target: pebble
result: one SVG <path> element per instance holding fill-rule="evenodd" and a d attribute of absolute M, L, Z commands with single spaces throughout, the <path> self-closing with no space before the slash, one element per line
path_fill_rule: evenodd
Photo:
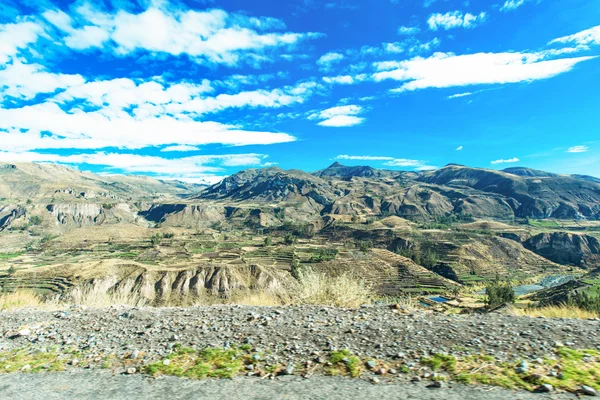
<path fill-rule="evenodd" d="M 548 393 L 553 391 L 554 389 L 552 385 L 548 384 L 543 384 L 534 389 L 534 393 Z"/>
<path fill-rule="evenodd" d="M 581 385 L 580 392 L 583 394 L 587 396 L 598 396 L 598 392 L 593 388 L 589 386 L 583 385 L 582 387 Z"/>

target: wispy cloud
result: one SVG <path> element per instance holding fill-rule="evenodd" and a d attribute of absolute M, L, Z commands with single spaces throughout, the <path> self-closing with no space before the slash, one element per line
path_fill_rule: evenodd
<path fill-rule="evenodd" d="M 485 12 L 475 15 L 468 13 L 464 14 L 460 11 L 455 11 L 453 12 L 449 12 L 445 14 L 436 13 L 429 16 L 427 23 L 430 29 L 436 31 L 439 29 L 449 30 L 457 28 L 463 28 L 470 29 L 475 27 L 486 21 L 487 15 Z"/>
<path fill-rule="evenodd" d="M 184 145 L 172 145 L 174 146 L 169 146 L 162 149 L 161 148 L 161 152 L 185 152 L 198 151 L 202 150 L 200 148 L 196 146 Z"/>
<path fill-rule="evenodd" d="M 394 160 L 394 157 L 380 156 L 366 156 L 346 155 L 339 155 L 334 159 L 343 160 L 350 160 L 371 161 L 389 161 Z"/>
<path fill-rule="evenodd" d="M 553 40 L 548 44 L 555 44 L 560 43 L 564 44 L 568 43 L 573 44 L 580 46 L 596 45 L 600 45 L 600 25 L 588 29 L 571 35 L 561 37 Z"/>
<path fill-rule="evenodd" d="M 403 167 L 412 168 L 418 171 L 424 171 L 437 169 L 437 167 L 427 165 L 426 161 L 417 160 L 413 159 L 399 158 L 388 156 L 358 155 L 339 155 L 334 159 L 339 160 L 366 161 L 386 161 L 382 164 L 389 167 Z"/>
<path fill-rule="evenodd" d="M 346 57 L 342 54 L 334 52 L 329 53 L 325 54 L 318 59 L 316 63 L 320 68 L 321 71 L 326 72 L 330 71 L 334 65 L 339 63 Z"/>
<path fill-rule="evenodd" d="M 162 178 L 180 178 L 190 180 L 211 180 L 220 179 L 219 175 L 211 177 L 211 174 L 222 173 L 225 167 L 232 166 L 260 166 L 268 156 L 261 154 L 237 154 L 215 155 L 204 155 L 180 158 L 169 158 L 123 153 L 112 153 L 102 152 L 65 155 L 31 152 L 10 152 L 0 151 L 0 162 L 49 162 L 73 165 L 92 165 L 105 167 L 114 172 L 139 173 L 158 175 Z"/>
<path fill-rule="evenodd" d="M 571 147 L 566 151 L 569 153 L 581 153 L 588 152 L 589 150 L 588 146 L 582 145 L 578 145 L 580 146 L 575 146 Z"/>
<path fill-rule="evenodd" d="M 323 120 L 318 123 L 318 125 L 326 127 L 349 127 L 361 124 L 364 122 L 365 118 L 357 116 L 365 111 L 361 106 L 355 105 L 346 105 L 344 106 L 339 106 L 327 109 L 310 115 L 307 119 L 313 120 L 318 119 Z"/>
<path fill-rule="evenodd" d="M 420 33 L 421 29 L 418 27 L 414 27 L 400 26 L 397 32 L 399 35 L 410 36 Z"/>
<path fill-rule="evenodd" d="M 527 0 L 506 0 L 502 7 L 501 6 L 500 11 L 505 12 L 513 11 L 519 8 L 525 4 Z"/>
<path fill-rule="evenodd" d="M 442 88 L 489 84 L 504 84 L 531 81 L 550 78 L 569 71 L 577 64 L 595 58 L 593 57 L 582 57 L 547 60 L 548 53 L 481 53 L 462 55 L 456 55 L 452 53 L 436 53 L 428 58 L 418 57 L 408 60 L 376 63 L 375 67 L 380 71 L 372 75 L 376 81 L 393 80 L 406 82 L 396 92 L 411 91 L 428 88 Z"/>
<path fill-rule="evenodd" d="M 71 15 L 59 10 L 49 10 L 43 14 L 44 18 L 60 32 L 65 46 L 75 51 L 84 51 L 97 48 L 109 49 L 116 55 L 121 56 L 130 55 L 140 50 L 176 55 L 187 54 L 195 61 L 218 64 L 235 65 L 242 61 L 256 63 L 270 49 L 291 46 L 302 40 L 319 37 L 316 33 L 273 32 L 286 27 L 282 21 L 274 18 L 262 18 L 250 17 L 240 14 L 231 14 L 223 10 L 215 9 L 204 11 L 197 11 L 174 6 L 165 1 L 157 1 L 140 13 L 130 13 L 121 9 L 115 13 L 109 13 L 87 3 L 75 8 Z"/>
<path fill-rule="evenodd" d="M 448 96 L 447 98 L 450 99 L 465 97 L 473 95 L 473 93 L 471 92 L 464 92 L 466 93 L 461 93 Z"/>
<path fill-rule="evenodd" d="M 458 146 L 460 147 L 456 148 L 456 151 L 462 151 L 463 150 L 463 146 Z"/>
<path fill-rule="evenodd" d="M 515 157 L 516 158 L 504 159 L 499 159 L 491 162 L 491 164 L 497 165 L 498 164 L 511 163 L 515 163 L 520 162 L 520 159 Z"/>

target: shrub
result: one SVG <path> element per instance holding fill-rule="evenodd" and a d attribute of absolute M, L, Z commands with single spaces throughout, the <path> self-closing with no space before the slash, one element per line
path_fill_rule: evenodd
<path fill-rule="evenodd" d="M 264 242 L 264 246 L 267 247 L 272 245 L 272 238 L 270 236 L 266 236 L 268 237 L 265 237 Z"/>
<path fill-rule="evenodd" d="M 324 305 L 353 308 L 371 302 L 371 288 L 363 282 L 349 275 L 345 274 L 337 276 L 333 276 L 310 269 L 299 271 L 298 287 L 294 292 L 292 303 L 299 304 L 305 304 Z"/>
<path fill-rule="evenodd" d="M 567 304 L 569 306 L 576 307 L 582 310 L 594 313 L 600 313 L 600 296 L 595 296 L 591 295 L 586 292 L 579 292 L 568 297 Z"/>
<path fill-rule="evenodd" d="M 31 216 L 29 219 L 30 224 L 35 226 L 40 225 L 41 225 L 43 221 L 41 217 L 36 215 L 35 216 Z"/>
<path fill-rule="evenodd" d="M 169 233 L 166 233 L 162 236 L 166 239 L 170 239 L 175 237 L 175 233 L 171 232 L 167 232 Z"/>
<path fill-rule="evenodd" d="M 486 297 L 485 302 L 487 306 L 491 308 L 499 306 L 503 304 L 511 304 L 515 303 L 515 295 L 514 291 L 510 282 L 502 282 L 497 279 L 495 281 L 489 282 L 486 286 Z"/>
<path fill-rule="evenodd" d="M 357 241 L 356 247 L 361 251 L 365 253 L 366 253 L 371 249 L 373 248 L 373 242 L 370 240 L 361 240 Z"/>
<path fill-rule="evenodd" d="M 156 233 L 150 237 L 150 241 L 153 246 L 159 245 L 162 239 L 162 235 L 160 233 Z"/>
<path fill-rule="evenodd" d="M 287 245 L 293 245 L 297 242 L 297 238 L 293 233 L 289 232 L 285 234 L 284 239 L 284 243 Z"/>

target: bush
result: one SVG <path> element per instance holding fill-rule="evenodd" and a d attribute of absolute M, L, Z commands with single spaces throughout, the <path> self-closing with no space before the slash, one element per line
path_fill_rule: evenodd
<path fill-rule="evenodd" d="M 600 313 L 600 296 L 594 296 L 589 294 L 585 292 L 580 292 L 569 296 L 566 305 L 576 307 L 582 310 L 588 311 L 594 313 Z"/>
<path fill-rule="evenodd" d="M 151 244 L 154 246 L 159 245 L 162 239 L 162 235 L 159 233 L 155 233 L 157 234 L 152 235 L 150 239 Z"/>
<path fill-rule="evenodd" d="M 264 246 L 267 247 L 271 246 L 272 244 L 272 238 L 270 236 L 266 236 L 268 237 L 265 237 L 264 242 Z"/>
<path fill-rule="evenodd" d="M 371 249 L 373 248 L 373 242 L 370 240 L 359 240 L 358 242 L 357 240 L 356 246 L 359 250 L 365 253 L 366 253 Z"/>
<path fill-rule="evenodd" d="M 430 249 L 429 249 L 425 255 L 424 257 L 421 265 L 425 267 L 426 268 L 430 269 L 436 266 L 438 262 L 438 257 L 436 253 Z"/>
<path fill-rule="evenodd" d="M 287 245 L 292 245 L 296 244 L 297 240 L 297 237 L 292 233 L 286 233 L 284 237 L 284 243 Z"/>
<path fill-rule="evenodd" d="M 497 279 L 495 281 L 489 282 L 486 286 L 486 297 L 485 302 L 488 307 L 493 308 L 505 304 L 514 304 L 516 299 L 514 291 L 512 285 L 508 282 L 502 282 Z"/>
<path fill-rule="evenodd" d="M 31 216 L 29 219 L 30 224 L 35 226 L 43 224 L 41 223 L 43 222 L 42 217 L 35 215 L 36 216 Z"/>
<path fill-rule="evenodd" d="M 169 232 L 167 233 L 166 233 L 162 236 L 166 239 L 171 239 L 175 237 L 175 233 Z"/>

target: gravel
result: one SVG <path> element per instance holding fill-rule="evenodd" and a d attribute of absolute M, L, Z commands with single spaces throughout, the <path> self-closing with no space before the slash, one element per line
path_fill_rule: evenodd
<path fill-rule="evenodd" d="M 284 366 L 284 375 L 296 375 L 296 366 L 308 363 L 319 364 L 325 363 L 330 351 L 346 349 L 364 360 L 390 361 L 386 368 L 396 367 L 393 363 L 407 365 L 411 370 L 409 374 L 393 374 L 373 361 L 368 367 L 366 383 L 370 385 L 407 384 L 412 380 L 425 387 L 435 375 L 423 369 L 418 360 L 436 353 L 450 354 L 459 357 L 471 354 L 489 354 L 501 361 L 513 361 L 518 368 L 527 369 L 541 358 L 553 356 L 553 349 L 560 344 L 582 349 L 600 349 L 600 320 L 551 319 L 520 317 L 498 314 L 472 315 L 446 315 L 418 310 L 373 306 L 356 309 L 344 309 L 314 306 L 274 307 L 222 306 L 184 308 L 137 308 L 114 306 L 103 309 L 88 309 L 81 307 L 56 312 L 27 309 L 0 313 L 0 351 L 28 347 L 43 350 L 53 348 L 66 352 L 74 348 L 80 350 L 90 360 L 108 354 L 126 361 L 120 375 L 138 376 L 143 365 L 162 359 L 171 353 L 176 344 L 199 349 L 206 347 L 227 347 L 249 343 L 261 363 Z M 81 371 L 83 362 L 79 360 L 67 366 L 67 371 Z M 433 387 L 427 390 L 447 390 Z"/>

